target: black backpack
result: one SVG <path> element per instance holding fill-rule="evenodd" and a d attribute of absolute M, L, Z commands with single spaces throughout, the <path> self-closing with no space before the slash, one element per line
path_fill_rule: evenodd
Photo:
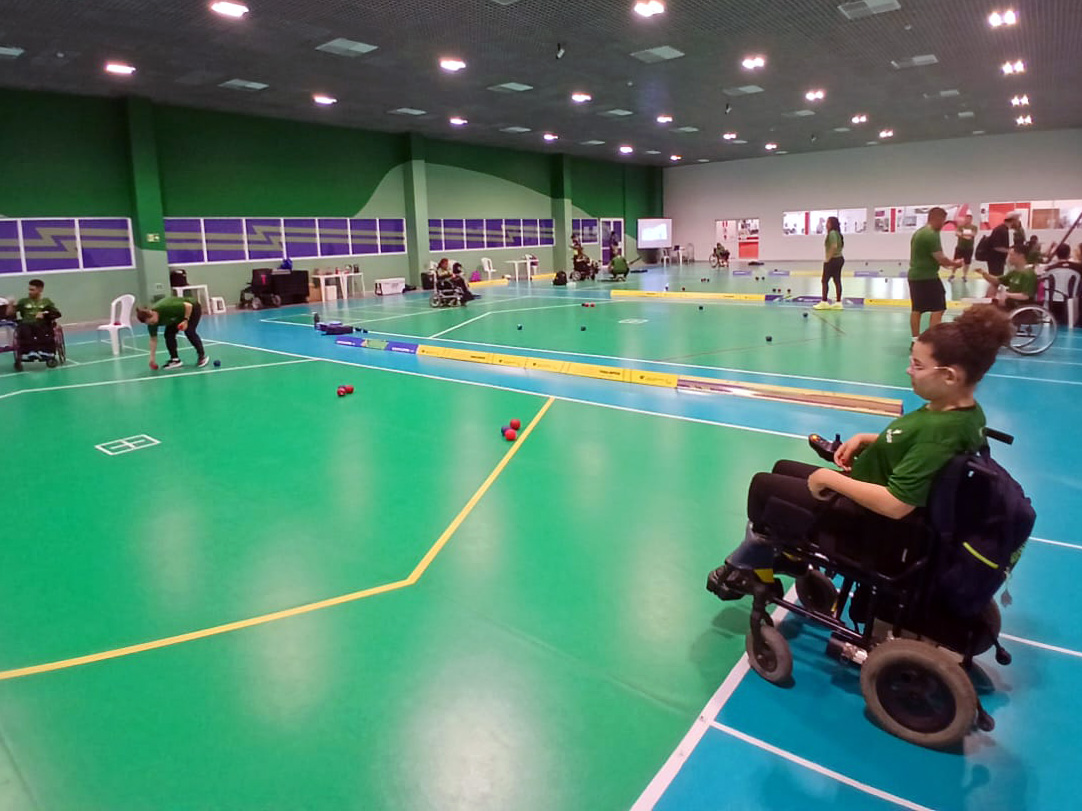
<path fill-rule="evenodd" d="M 928 519 L 941 538 L 935 558 L 934 588 L 939 599 L 950 611 L 964 618 L 977 616 L 993 598 L 998 589 L 1004 584 L 1021 555 L 1035 523 L 1036 515 L 1030 500 L 1009 473 L 992 459 L 988 447 L 984 446 L 977 453 L 956 455 L 939 473 L 928 504 Z"/>
<path fill-rule="evenodd" d="M 975 249 L 974 256 L 978 261 L 987 262 L 992 256 L 994 252 L 991 245 L 990 235 L 985 235 L 980 238 Z"/>
<path fill-rule="evenodd" d="M 558 286 L 562 286 L 566 285 L 568 280 L 566 272 L 562 271 L 557 271 L 553 280 L 553 285 Z"/>

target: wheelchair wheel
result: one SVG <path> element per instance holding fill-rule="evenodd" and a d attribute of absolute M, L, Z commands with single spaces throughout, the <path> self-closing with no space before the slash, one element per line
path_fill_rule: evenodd
<path fill-rule="evenodd" d="M 797 578 L 795 582 L 797 596 L 802 605 L 812 611 L 824 614 L 832 614 L 836 603 L 838 593 L 833 581 L 822 572 L 814 569 Z"/>
<path fill-rule="evenodd" d="M 753 633 L 749 631 L 746 638 L 746 647 L 749 663 L 753 670 L 770 683 L 777 684 L 785 682 L 791 677 L 793 664 L 792 654 L 788 642 L 773 626 L 763 624 L 760 629 L 762 644 L 756 645 Z"/>
<path fill-rule="evenodd" d="M 274 307 L 281 307 L 281 297 L 277 294 L 272 294 L 271 298 L 271 302 Z"/>
<path fill-rule="evenodd" d="M 55 347 L 55 356 L 57 363 L 62 364 L 66 363 L 66 349 L 63 328 L 58 324 L 56 324 L 54 333 Z"/>
<path fill-rule="evenodd" d="M 719 258 L 715 255 L 711 254 L 709 262 L 710 262 L 710 267 L 715 269 L 719 267 Z"/>
<path fill-rule="evenodd" d="M 881 643 L 871 651 L 861 670 L 861 689 L 869 712 L 875 721 L 887 731 L 903 740 L 932 749 L 946 749 L 956 746 L 972 728 L 977 717 L 978 699 L 972 683 L 953 656 L 945 650 L 917 640 L 897 638 Z"/>
<path fill-rule="evenodd" d="M 1051 313 L 1040 307 L 1030 305 L 1018 308 L 1011 312 L 1010 320 L 1015 329 L 1015 333 L 1010 342 L 1010 349 L 1023 355 L 1035 355 L 1043 352 L 1051 346 L 1055 339 L 1057 331 L 1057 325 Z"/>
<path fill-rule="evenodd" d="M 262 301 L 258 296 L 254 296 L 251 300 L 250 305 L 253 310 L 261 310 L 264 305 Z"/>

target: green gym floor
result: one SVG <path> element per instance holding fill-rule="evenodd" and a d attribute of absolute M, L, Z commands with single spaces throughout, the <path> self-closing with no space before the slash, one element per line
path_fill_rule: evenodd
<path fill-rule="evenodd" d="M 744 768 L 764 753 L 730 734 L 717 761 L 676 774 L 666 763 L 723 681 L 738 687 L 748 606 L 719 603 L 703 589 L 706 575 L 742 537 L 747 481 L 782 456 L 809 460 L 805 434 L 877 430 L 887 418 L 820 407 L 710 395 L 342 346 L 311 328 L 311 312 L 366 328 L 374 336 L 891 398 L 917 405 L 907 386 L 908 311 L 886 307 L 812 313 L 798 305 L 610 298 L 611 285 L 595 283 L 562 290 L 545 283 L 484 288 L 484 299 L 461 309 L 432 310 L 424 293 L 205 318 L 200 330 L 220 368 L 194 369 L 194 353 L 181 338 L 182 370 L 150 372 L 142 334 L 116 359 L 92 332 L 68 332 L 68 365 L 0 371 L 0 405 L 9 460 L 0 592 L 0 808 L 528 809 L 719 808 L 870 808 L 874 796 L 781 757 L 776 765 L 824 782 L 794 806 L 766 801 Z M 1082 674 L 1079 633 L 1040 624 L 1038 570 L 1082 566 L 1077 528 L 1068 509 L 1080 486 L 1053 432 L 1082 382 L 1082 342 L 1064 334 L 1039 358 L 1002 357 L 981 390 L 990 423 L 1020 437 L 999 455 L 1038 501 L 1038 533 L 1057 542 L 1031 553 L 1035 575 L 1020 580 L 1004 627 L 1025 638 L 1014 652 L 1024 675 L 1031 650 L 1051 657 L 1064 682 Z M 829 748 L 783 710 L 800 690 L 799 669 L 835 666 L 813 651 L 797 661 L 797 687 L 765 694 L 781 749 Z M 888 757 L 897 743 L 851 707 L 852 694 L 829 686 L 803 695 L 861 730 L 865 762 Z M 774 284 L 730 276 L 700 283 L 707 270 L 652 271 L 619 286 L 764 293 Z M 912 807 L 999 807 L 982 792 L 960 793 L 946 781 L 951 802 Z M 886 297 L 896 281 L 848 279 L 846 295 Z M 1052 676 L 1015 688 L 1046 703 L 1060 700 Z M 1010 794 L 1011 808 L 1036 807 L 1035 782 Z M 1009 732 L 978 736 L 989 751 L 1012 740 Z M 796 277 L 776 283 L 810 293 L 818 280 Z M 514 444 L 498 434 L 512 417 L 523 423 Z M 1023 416 L 1038 407 L 1048 421 Z"/>

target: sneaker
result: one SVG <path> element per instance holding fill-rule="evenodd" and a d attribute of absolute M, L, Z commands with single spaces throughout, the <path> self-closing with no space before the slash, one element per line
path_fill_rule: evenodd
<path fill-rule="evenodd" d="M 812 309 L 818 310 L 822 310 L 829 309 L 831 306 L 828 301 L 823 300 L 813 305 Z"/>
<path fill-rule="evenodd" d="M 953 273 L 949 276 L 948 281 L 949 282 L 953 282 L 955 278 L 955 274 Z"/>
<path fill-rule="evenodd" d="M 177 358 L 172 358 L 161 368 L 166 369 L 172 369 L 181 367 L 183 365 L 181 360 Z"/>
<path fill-rule="evenodd" d="M 840 301 L 838 301 L 831 305 L 830 304 L 830 309 L 835 310 L 840 310 L 844 309 L 843 303 Z"/>
<path fill-rule="evenodd" d="M 197 368 L 202 368 L 206 366 L 209 362 L 209 357 L 204 355 L 198 359 L 197 364 Z"/>
<path fill-rule="evenodd" d="M 735 582 L 738 576 L 738 570 L 733 569 L 729 564 L 723 564 L 709 574 L 706 585 L 706 589 L 724 601 L 741 599 L 747 593 L 734 588 Z"/>

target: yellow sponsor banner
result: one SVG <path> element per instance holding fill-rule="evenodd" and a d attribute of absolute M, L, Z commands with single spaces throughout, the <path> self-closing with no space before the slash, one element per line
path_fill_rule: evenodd
<path fill-rule="evenodd" d="M 582 363 L 568 362 L 564 371 L 569 374 L 597 379 L 613 380 L 619 382 L 629 382 L 629 370 L 625 368 Z"/>
<path fill-rule="evenodd" d="M 444 348 L 441 357 L 448 359 L 465 361 L 479 363 L 491 363 L 493 353 L 487 352 L 453 348 Z"/>
<path fill-rule="evenodd" d="M 508 286 L 508 281 L 505 277 L 499 279 L 492 279 L 483 281 L 471 282 L 469 284 L 471 288 L 478 287 Z"/>
<path fill-rule="evenodd" d="M 635 370 L 630 370 L 629 382 L 645 385 L 657 386 L 671 388 L 675 388 L 678 380 L 678 375 L 674 374 Z"/>
<path fill-rule="evenodd" d="M 527 358 L 521 356 L 493 353 L 490 362 L 496 365 L 522 368 L 526 366 Z"/>
<path fill-rule="evenodd" d="M 445 352 L 445 347 L 425 345 L 418 345 L 417 355 L 421 355 L 435 357 L 446 357 Z"/>
<path fill-rule="evenodd" d="M 547 273 L 543 274 L 534 274 L 531 278 L 536 281 L 537 280 L 551 280 L 555 278 L 555 273 Z"/>
<path fill-rule="evenodd" d="M 541 358 L 526 358 L 525 368 L 551 372 L 563 372 L 567 365 L 567 361 L 563 361 Z"/>
<path fill-rule="evenodd" d="M 878 299 L 864 298 L 864 306 L 910 306 L 911 302 L 907 299 Z"/>

